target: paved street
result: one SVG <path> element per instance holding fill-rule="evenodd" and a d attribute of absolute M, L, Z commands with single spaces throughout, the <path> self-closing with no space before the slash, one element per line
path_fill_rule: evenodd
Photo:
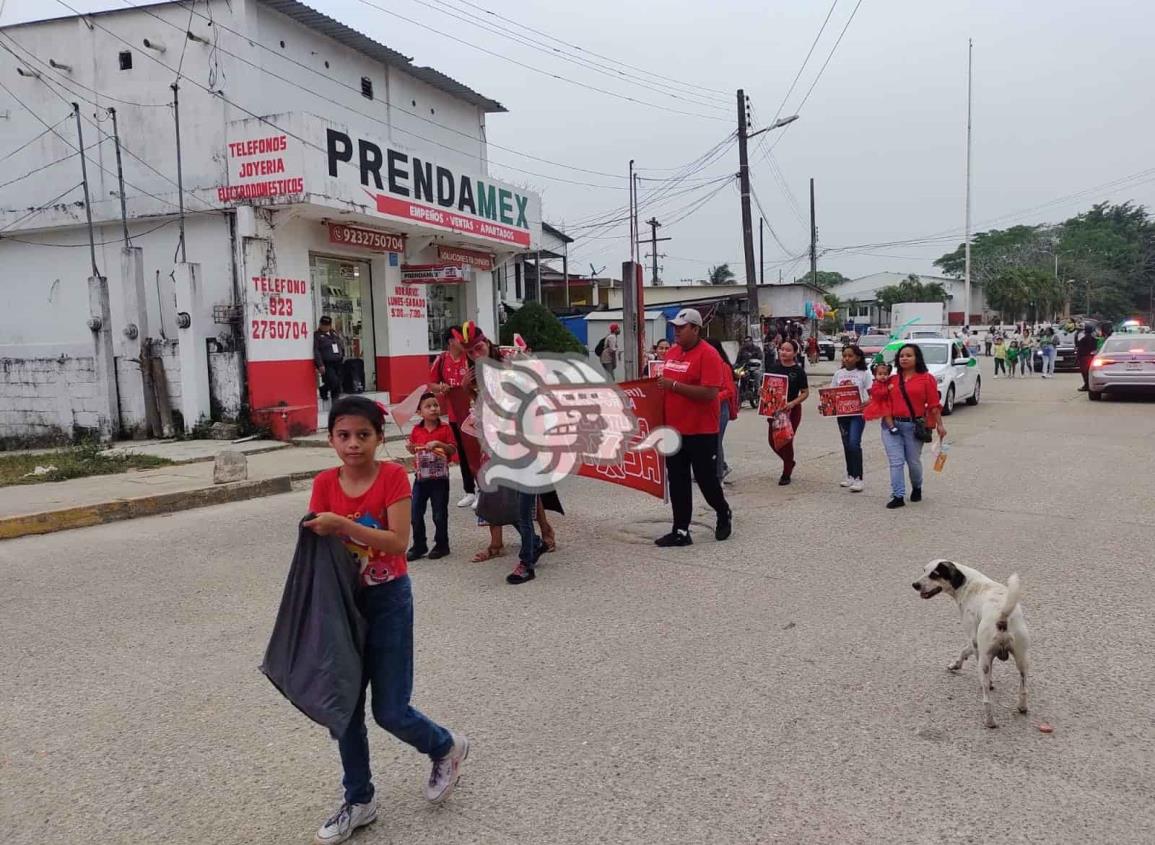
<path fill-rule="evenodd" d="M 459 791 L 443 808 L 429 807 L 419 793 L 428 762 L 371 726 L 380 820 L 354 843 L 1147 842 L 1155 840 L 1155 633 L 1153 400 L 1089 403 L 1068 374 L 1053 381 L 984 381 L 984 401 L 945 420 L 955 445 L 942 475 L 929 473 L 923 504 L 886 512 L 885 466 L 876 426 L 867 431 L 867 491 L 859 496 L 840 489 L 841 453 L 834 421 L 817 418 L 812 399 L 799 433 L 799 466 L 793 486 L 777 487 L 780 466 L 765 444 L 765 422 L 747 409 L 729 431 L 736 535 L 721 545 L 704 529 L 691 549 L 659 551 L 649 541 L 668 527 L 668 510 L 657 500 L 589 481 L 572 481 L 560 492 L 569 514 L 558 522 L 559 552 L 546 558 L 537 581 L 514 589 L 502 581 L 514 558 L 479 565 L 465 562 L 485 539 L 460 510 L 451 513 L 453 557 L 414 565 L 417 655 L 415 704 L 475 743 Z M 257 670 L 280 596 L 305 493 L 0 543 L 0 823 L 6 843 L 305 843 L 341 798 L 336 745 L 287 703 Z M 982 727 L 975 662 L 957 676 L 944 670 L 964 642 L 953 600 L 920 601 L 910 586 L 927 560 L 941 555 L 976 567 L 998 580 L 1020 572 L 1032 638 L 1031 713 L 1016 714 L 1012 664 L 995 665 L 997 731 Z"/>

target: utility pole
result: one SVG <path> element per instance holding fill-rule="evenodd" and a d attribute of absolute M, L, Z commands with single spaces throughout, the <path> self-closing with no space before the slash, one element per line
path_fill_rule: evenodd
<path fill-rule="evenodd" d="M 91 266 L 93 278 L 100 278 L 101 274 L 98 269 L 97 264 L 88 178 L 81 120 L 79 104 L 72 103 L 78 136 L 78 148 L 81 162 L 84 199 L 90 245 Z"/>
<path fill-rule="evenodd" d="M 810 177 L 810 227 L 811 231 L 810 248 L 811 283 L 817 287 L 817 234 L 816 219 L 815 198 L 814 179 Z"/>
<path fill-rule="evenodd" d="M 178 196 L 179 224 L 179 244 L 181 263 L 187 263 L 186 248 L 184 202 L 182 163 L 179 111 L 179 84 L 175 82 L 170 86 L 174 95 L 173 103 L 176 138 L 177 168 Z"/>
<path fill-rule="evenodd" d="M 750 201 L 750 181 L 747 144 L 748 140 L 747 100 L 743 89 L 737 89 L 737 105 L 740 195 L 745 269 L 748 303 L 747 334 L 751 325 L 755 324 L 759 318 L 758 296 L 756 284 L 755 263 L 752 229 L 752 215 Z"/>
<path fill-rule="evenodd" d="M 765 219 L 760 216 L 759 239 L 759 284 L 765 285 L 764 241 L 763 240 Z"/>
<path fill-rule="evenodd" d="M 971 302 L 971 188 L 972 180 L 971 173 L 972 155 L 971 151 L 972 141 L 972 116 L 973 40 L 968 39 L 968 86 L 966 144 L 966 180 L 965 225 L 964 313 L 963 322 L 964 327 L 969 326 L 969 321 Z"/>
<path fill-rule="evenodd" d="M 126 248 L 131 246 L 127 223 L 126 200 L 123 176 L 122 160 L 115 107 L 107 110 L 111 118 L 113 130 L 113 136 L 117 168 L 118 186 L 121 210 L 124 244 Z"/>
<path fill-rule="evenodd" d="M 657 243 L 660 241 L 669 241 L 673 239 L 669 237 L 658 238 L 656 233 L 661 224 L 657 221 L 656 217 L 653 217 L 645 223 L 651 227 L 651 237 L 648 242 L 651 244 L 652 256 L 652 286 L 661 286 L 661 282 L 658 276 L 658 258 Z"/>

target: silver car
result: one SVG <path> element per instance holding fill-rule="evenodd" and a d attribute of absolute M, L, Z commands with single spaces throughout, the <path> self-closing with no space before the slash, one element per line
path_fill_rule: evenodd
<path fill-rule="evenodd" d="M 1155 391 L 1155 333 L 1141 334 L 1115 334 L 1107 339 L 1092 361 L 1089 373 L 1089 399 L 1098 401 L 1106 391 L 1137 390 Z"/>

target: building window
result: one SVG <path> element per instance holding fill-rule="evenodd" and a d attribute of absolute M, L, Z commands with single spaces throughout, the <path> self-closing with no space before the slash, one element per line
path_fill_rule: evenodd
<path fill-rule="evenodd" d="M 368 99 L 373 99 L 373 85 L 372 80 L 368 77 L 361 77 L 361 92 L 364 97 Z"/>
<path fill-rule="evenodd" d="M 119 54 L 119 68 L 123 71 L 132 69 L 133 65 L 132 51 L 121 51 Z"/>

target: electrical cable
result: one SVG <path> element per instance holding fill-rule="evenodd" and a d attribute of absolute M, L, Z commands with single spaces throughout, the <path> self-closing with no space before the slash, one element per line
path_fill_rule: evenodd
<path fill-rule="evenodd" d="M 618 99 L 675 114 L 729 123 L 727 118 L 680 110 L 643 100 L 577 81 L 503 55 L 434 27 L 400 14 L 368 0 L 356 0 L 361 3 L 391 16 L 478 51 L 539 74 Z"/>
<path fill-rule="evenodd" d="M 82 181 L 72 186 L 44 204 L 35 208 L 29 210 L 29 212 L 16 220 L 1 228 L 0 233 L 8 231 L 25 220 L 51 207 L 65 196 L 78 188 L 82 187 L 84 183 Z"/>
<path fill-rule="evenodd" d="M 769 216 L 764 209 L 751 180 L 750 189 L 751 195 L 754 197 L 756 205 L 764 221 L 774 240 L 785 254 L 791 255 L 795 252 L 786 246 L 776 232 L 769 220 Z"/>
<path fill-rule="evenodd" d="M 4 188 L 15 183 L 23 180 L 33 175 L 77 156 L 79 152 L 75 150 L 69 154 L 40 166 L 0 184 L 0 188 Z M 85 147 L 85 153 L 101 145 L 105 139 L 101 139 L 92 143 Z"/>
<path fill-rule="evenodd" d="M 70 114 L 51 127 L 43 130 L 33 138 L 8 153 L 0 158 L 0 162 L 5 161 L 37 141 L 44 136 L 48 134 L 70 118 Z"/>

